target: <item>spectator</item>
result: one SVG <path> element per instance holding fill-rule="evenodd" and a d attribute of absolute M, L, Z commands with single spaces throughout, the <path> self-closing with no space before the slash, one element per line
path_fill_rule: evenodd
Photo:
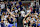
<path fill-rule="evenodd" d="M 32 26 L 32 27 L 36 27 L 37 26 L 37 27 L 40 26 L 40 14 L 39 14 L 39 8 L 38 5 L 36 4 L 36 1 L 34 2 L 33 0 L 32 2 L 29 2 L 29 0 L 28 0 L 28 2 L 19 0 L 18 2 L 16 2 L 17 0 L 15 0 L 14 1 L 12 0 L 11 2 L 10 0 L 3 2 L 0 3 L 1 8 L 0 8 L 0 16 L 1 18 L 0 18 L 0 21 L 1 21 L 1 27 L 3 25 L 3 27 L 15 27 L 16 26 L 16 27 L 23 27 L 24 24 L 24 27 L 27 27 L 28 26 L 28 27 L 31 27 Z M 26 8 L 26 5 L 27 5 L 27 8 Z M 31 13 L 30 13 L 30 10 L 31 10 Z M 31 7 L 29 8 L 29 7 Z M 29 10 L 29 9 L 31 9 Z M 26 25 L 28 25 L 26 26 Z M 38 2 L 37 2 L 38 3 Z M 27 16 L 27 17 L 26 17 Z"/>
<path fill-rule="evenodd" d="M 2 19 L 1 21 L 1 27 L 5 27 L 5 25 Z"/>
<path fill-rule="evenodd" d="M 33 21 L 33 23 L 32 27 L 36 27 L 35 21 Z"/>

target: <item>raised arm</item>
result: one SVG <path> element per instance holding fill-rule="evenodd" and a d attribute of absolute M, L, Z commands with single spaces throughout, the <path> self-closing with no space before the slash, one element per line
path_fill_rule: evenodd
<path fill-rule="evenodd" d="M 26 14 L 24 19 L 23 18 L 23 27 L 24 25 L 24 20 L 30 13 L 32 11 L 30 10 L 28 14 Z"/>
<path fill-rule="evenodd" d="M 11 16 L 15 17 L 16 16 L 12 14 L 8 8 L 7 9 L 7 10 Z"/>
<path fill-rule="evenodd" d="M 28 14 L 25 15 L 25 18 L 30 14 L 31 10 L 30 10 Z"/>

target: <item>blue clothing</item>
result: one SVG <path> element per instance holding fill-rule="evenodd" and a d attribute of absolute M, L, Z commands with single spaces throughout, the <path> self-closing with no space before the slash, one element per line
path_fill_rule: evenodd
<path fill-rule="evenodd" d="M 15 26 L 13 24 L 9 24 L 8 27 L 10 27 Z"/>
<path fill-rule="evenodd" d="M 36 27 L 36 26 L 35 22 L 32 26 Z"/>
<path fill-rule="evenodd" d="M 40 26 L 40 23 L 37 25 Z"/>
<path fill-rule="evenodd" d="M 17 10 L 19 8 L 17 5 Z"/>
<path fill-rule="evenodd" d="M 5 24 L 3 23 L 1 23 L 1 27 L 5 27 Z"/>
<path fill-rule="evenodd" d="M 8 27 L 10 27 L 14 26 L 14 24 L 9 24 Z M 17 27 L 17 23 L 15 23 L 15 26 Z"/>
<path fill-rule="evenodd" d="M 23 8 L 21 6 L 20 10 L 21 12 Z"/>
<path fill-rule="evenodd" d="M 0 23 L 1 21 L 1 14 L 0 16 Z"/>
<path fill-rule="evenodd" d="M 12 17 L 11 20 L 12 21 L 13 21 Z"/>
<path fill-rule="evenodd" d="M 1 18 L 0 20 L 1 22 Z"/>
<path fill-rule="evenodd" d="M 17 27 L 17 23 L 15 23 L 15 26 Z"/>
<path fill-rule="evenodd" d="M 22 2 L 19 2 L 20 5 L 22 5 Z"/>

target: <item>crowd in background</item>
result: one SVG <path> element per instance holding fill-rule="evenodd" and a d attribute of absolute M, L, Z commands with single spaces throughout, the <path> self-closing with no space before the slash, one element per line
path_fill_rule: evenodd
<path fill-rule="evenodd" d="M 27 19 L 23 19 L 24 27 L 26 27 L 28 24 L 28 27 L 34 27 L 32 26 L 37 27 L 39 27 L 40 25 L 40 18 L 39 9 L 39 5 L 38 1 L 35 2 L 33 1 L 28 4 L 27 8 L 24 8 L 26 7 L 22 4 L 24 3 L 20 1 L 22 0 L 17 1 L 19 2 L 13 1 L 8 2 L 10 1 L 4 1 L 3 3 L 3 0 L 0 4 L 0 18 L 1 16 L 0 21 L 1 27 L 9 27 L 11 24 L 11 27 L 14 26 L 18 27 L 17 26 L 17 17 L 23 16 L 21 17 L 24 17 L 31 9 L 31 13 L 28 15 L 29 16 L 25 18 Z M 9 14 L 9 11 L 8 13 L 7 8 L 10 10 L 11 14 L 15 15 L 15 18 Z"/>
<path fill-rule="evenodd" d="M 0 1 L 14 1 L 14 0 L 0 0 Z M 34 1 L 34 0 L 21 0 L 21 1 Z M 15 0 L 15 1 L 20 1 L 20 0 Z M 35 1 L 36 1 L 36 0 Z"/>

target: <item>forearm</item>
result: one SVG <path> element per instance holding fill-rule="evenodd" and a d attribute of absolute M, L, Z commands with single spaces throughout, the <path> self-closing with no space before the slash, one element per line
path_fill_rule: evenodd
<path fill-rule="evenodd" d="M 23 27 L 24 27 L 24 18 L 23 20 Z"/>
<path fill-rule="evenodd" d="M 29 13 L 25 15 L 25 19 L 30 13 L 31 11 L 31 9 Z"/>
<path fill-rule="evenodd" d="M 16 16 L 12 14 L 8 8 L 7 10 L 11 16 L 15 17 Z"/>

